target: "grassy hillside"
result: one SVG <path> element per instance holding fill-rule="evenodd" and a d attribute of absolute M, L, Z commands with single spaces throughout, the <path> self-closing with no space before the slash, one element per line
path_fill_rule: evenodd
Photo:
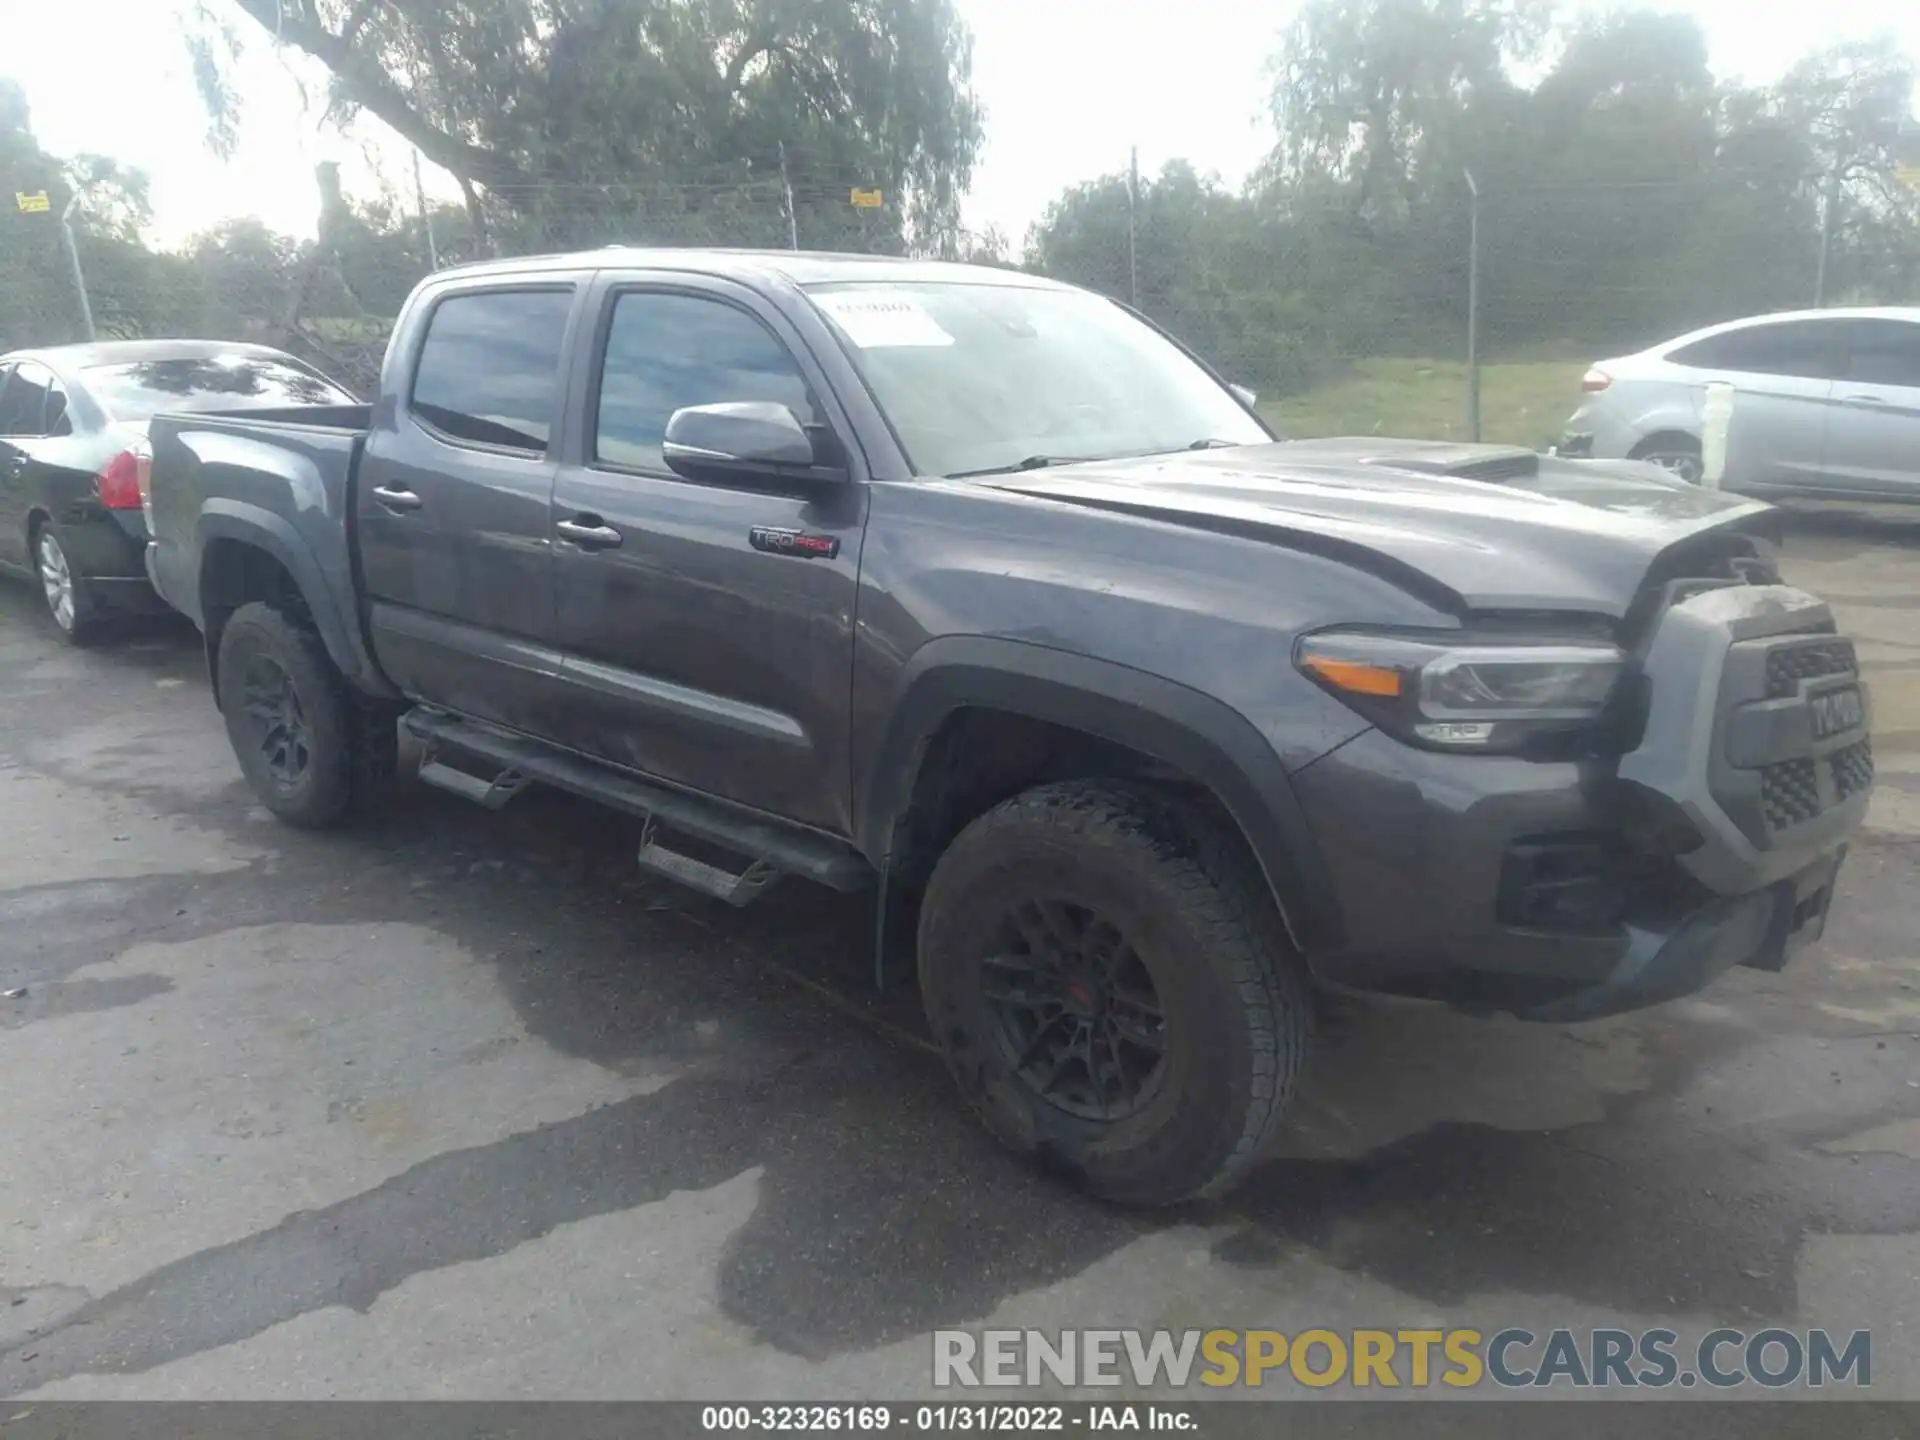
<path fill-rule="evenodd" d="M 1344 378 L 1303 394 L 1261 404 L 1262 413 L 1288 437 L 1307 438 L 1341 435 L 1370 435 L 1466 440 L 1466 367 L 1459 362 L 1412 359 L 1379 359 L 1358 362 Z M 1555 440 L 1578 402 L 1583 362 L 1493 363 L 1482 367 L 1482 439 L 1541 448 Z"/>

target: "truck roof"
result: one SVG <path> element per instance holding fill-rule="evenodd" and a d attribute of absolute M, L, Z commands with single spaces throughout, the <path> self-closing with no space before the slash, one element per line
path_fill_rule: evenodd
<path fill-rule="evenodd" d="M 799 286 L 836 282 L 954 283 L 969 282 L 1055 289 L 1072 288 L 1042 277 L 1000 267 L 885 256 L 807 251 L 612 245 L 585 251 L 473 262 L 436 271 L 436 277 L 496 274 L 516 275 L 563 269 L 628 267 L 687 271 L 750 282 L 780 279 Z"/>

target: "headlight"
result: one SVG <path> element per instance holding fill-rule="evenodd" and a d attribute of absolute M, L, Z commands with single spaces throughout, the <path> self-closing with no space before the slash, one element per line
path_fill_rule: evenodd
<path fill-rule="evenodd" d="M 1304 673 L 1380 727 L 1412 743 L 1434 748 L 1512 751 L 1538 736 L 1595 729 L 1615 695 L 1626 664 L 1621 650 L 1607 643 L 1528 639 L 1445 637 L 1329 630 L 1298 641 L 1295 662 Z"/>

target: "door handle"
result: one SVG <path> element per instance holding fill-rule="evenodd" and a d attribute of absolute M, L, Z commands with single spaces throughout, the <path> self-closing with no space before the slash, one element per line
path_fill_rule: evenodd
<path fill-rule="evenodd" d="M 375 486 L 372 492 L 377 502 L 391 511 L 414 511 L 422 508 L 424 501 L 416 494 L 403 486 Z"/>
<path fill-rule="evenodd" d="M 599 520 L 598 516 L 583 516 L 557 522 L 555 528 L 561 536 L 585 550 L 616 548 L 623 544 L 621 532 Z"/>
<path fill-rule="evenodd" d="M 1884 407 L 1888 402 L 1881 397 L 1869 394 L 1855 394 L 1844 397 L 1844 404 L 1873 407 Z"/>

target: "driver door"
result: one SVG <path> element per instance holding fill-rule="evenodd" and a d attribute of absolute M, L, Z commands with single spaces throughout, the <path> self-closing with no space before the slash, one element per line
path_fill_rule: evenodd
<path fill-rule="evenodd" d="M 772 401 L 790 406 L 804 423 L 846 437 L 850 432 L 804 344 L 773 307 L 754 293 L 717 279 L 677 276 L 606 283 L 584 402 L 553 496 L 553 573 L 567 743 L 584 752 L 685 788 L 722 796 L 839 834 L 849 831 L 848 757 L 853 627 L 867 490 L 859 477 L 838 483 L 781 479 L 702 483 L 676 476 L 660 457 L 666 420 L 681 407 L 731 401 Z M 822 537 L 817 553 L 801 554 L 765 547 L 767 529 Z"/>

